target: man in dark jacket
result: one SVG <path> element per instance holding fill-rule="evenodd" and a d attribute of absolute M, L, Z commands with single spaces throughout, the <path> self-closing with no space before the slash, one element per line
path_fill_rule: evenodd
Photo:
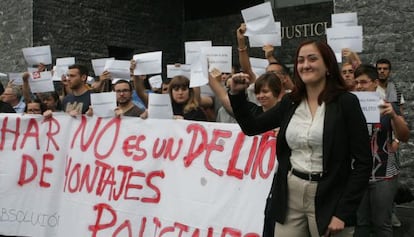
<path fill-rule="evenodd" d="M 0 100 L 0 113 L 15 113 L 15 111 L 11 105 L 7 103 Z M 4 88 L 1 82 L 0 85 L 0 95 L 3 94 L 4 90 Z"/>

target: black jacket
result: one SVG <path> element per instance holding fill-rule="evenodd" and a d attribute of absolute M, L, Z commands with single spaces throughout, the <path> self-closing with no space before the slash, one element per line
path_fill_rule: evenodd
<path fill-rule="evenodd" d="M 9 104 L 5 102 L 1 101 L 0 102 L 0 113 L 15 113 L 15 111 L 13 107 Z"/>
<path fill-rule="evenodd" d="M 369 143 L 369 137 L 365 119 L 358 100 L 356 96 L 348 92 L 345 92 L 326 105 L 323 136 L 323 176 L 318 184 L 315 201 L 315 211 L 317 226 L 321 236 L 325 233 L 332 217 L 335 216 L 344 221 L 346 226 L 354 226 L 356 222 L 356 212 L 367 185 L 372 167 L 372 161 Z M 276 148 L 277 159 L 279 163 L 278 170 L 274 177 L 269 197 L 267 201 L 265 215 L 274 226 L 275 221 L 283 224 L 286 219 L 288 194 L 287 190 L 287 175 L 291 167 L 290 159 L 291 151 L 286 140 L 286 129 L 298 105 L 292 101 L 288 93 L 280 103 L 268 111 L 256 117 L 252 116 L 246 108 L 246 95 L 240 94 L 238 95 L 229 95 L 235 117 L 244 133 L 251 135 L 260 134 L 273 128 L 280 127 Z"/>
<path fill-rule="evenodd" d="M 178 104 L 174 102 L 172 102 L 173 114 L 183 116 L 184 119 L 187 120 L 202 121 L 206 121 L 208 120 L 206 115 L 200 106 L 192 110 L 185 113 L 184 112 L 184 105 L 182 104 Z"/>

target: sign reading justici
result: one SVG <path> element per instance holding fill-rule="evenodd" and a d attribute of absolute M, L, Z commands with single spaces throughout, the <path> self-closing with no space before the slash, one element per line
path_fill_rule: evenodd
<path fill-rule="evenodd" d="M 318 22 L 314 23 L 310 23 L 302 24 L 287 26 L 282 26 L 281 29 L 281 38 L 284 39 L 288 39 L 299 38 L 308 37 L 321 36 L 326 34 L 326 29 L 328 26 L 328 22 Z"/>

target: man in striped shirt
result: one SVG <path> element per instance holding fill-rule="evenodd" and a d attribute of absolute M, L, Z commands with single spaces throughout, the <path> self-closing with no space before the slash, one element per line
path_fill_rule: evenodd
<path fill-rule="evenodd" d="M 393 236 L 393 231 L 391 219 L 394 198 L 398 185 L 399 167 L 396 158 L 396 149 L 393 143 L 397 139 L 403 142 L 407 142 L 409 135 L 409 129 L 405 120 L 401 114 L 397 103 L 392 103 L 385 101 L 380 106 L 380 123 L 373 124 L 369 124 L 368 128 L 371 136 L 371 149 L 373 161 L 373 166 L 369 186 L 361 202 L 357 215 L 357 225 L 354 236 L 359 237 L 366 236 L 370 236 L 370 232 L 373 231 L 373 236 Z M 355 71 L 356 90 L 361 91 L 375 91 L 379 83 L 377 69 L 369 65 L 361 65 Z"/>

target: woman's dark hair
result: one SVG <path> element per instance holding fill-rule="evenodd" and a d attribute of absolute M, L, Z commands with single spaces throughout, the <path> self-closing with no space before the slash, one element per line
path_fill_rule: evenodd
<path fill-rule="evenodd" d="M 261 88 L 267 85 L 270 89 L 271 90 L 274 97 L 278 97 L 281 92 L 281 81 L 280 79 L 275 73 L 271 72 L 267 72 L 263 74 L 258 78 L 257 79 L 254 85 L 254 93 L 256 94 L 260 93 Z"/>
<path fill-rule="evenodd" d="M 294 80 L 296 85 L 295 89 L 291 92 L 292 100 L 299 104 L 301 100 L 307 96 L 306 87 L 304 83 L 300 77 L 297 69 L 299 52 L 302 47 L 307 45 L 312 44 L 317 48 L 322 57 L 323 61 L 327 68 L 326 79 L 326 83 L 325 87 L 318 97 L 318 103 L 320 104 L 323 102 L 328 103 L 335 99 L 339 95 L 347 90 L 346 84 L 341 75 L 336 58 L 335 54 L 331 48 L 327 43 L 320 41 L 310 40 L 306 40 L 300 44 L 296 51 L 295 57 L 294 70 Z"/>
<path fill-rule="evenodd" d="M 25 108 L 24 112 L 27 113 L 28 108 L 27 104 L 28 106 L 28 104 L 32 103 L 36 103 L 40 105 L 41 113 L 42 115 L 47 109 L 46 103 L 45 105 L 40 99 L 36 98 L 34 99 L 33 99 L 28 102 L 27 103 L 26 107 Z"/>
<path fill-rule="evenodd" d="M 169 84 L 169 85 L 172 91 L 173 88 L 189 88 L 190 82 L 190 81 L 187 77 L 183 76 L 176 76 L 172 78 Z"/>
<path fill-rule="evenodd" d="M 59 97 L 59 94 L 55 91 L 51 91 L 53 92 L 49 92 L 39 93 L 39 98 L 42 102 L 43 104 L 43 100 L 44 100 L 51 97 L 52 98 L 56 101 L 56 104 L 55 111 L 61 111 L 62 109 L 62 103 Z"/>

